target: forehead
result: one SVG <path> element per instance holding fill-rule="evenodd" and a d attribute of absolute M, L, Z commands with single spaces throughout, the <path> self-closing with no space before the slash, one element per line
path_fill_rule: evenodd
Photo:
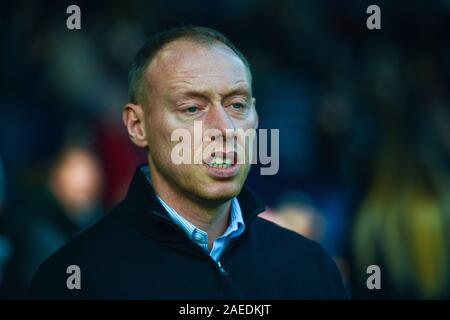
<path fill-rule="evenodd" d="M 211 90 L 217 91 L 226 90 L 236 86 L 246 86 L 250 91 L 250 76 L 246 67 L 242 61 L 231 49 L 220 43 L 212 44 L 203 44 L 188 40 L 177 40 L 165 46 L 155 57 L 149 66 L 146 71 L 146 76 L 152 87 L 152 91 L 157 90 L 164 92 L 176 91 L 186 89 L 193 89 L 206 91 Z"/>

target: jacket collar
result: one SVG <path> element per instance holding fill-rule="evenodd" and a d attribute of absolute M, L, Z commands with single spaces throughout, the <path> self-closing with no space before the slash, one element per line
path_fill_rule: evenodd
<path fill-rule="evenodd" d="M 119 206 L 131 216 L 132 225 L 147 236 L 159 241 L 168 242 L 186 242 L 186 236 L 179 227 L 177 227 L 156 197 L 155 191 L 143 173 L 141 168 L 148 164 L 144 164 L 139 166 L 136 170 L 125 198 Z M 244 186 L 237 197 L 241 208 L 246 230 L 248 230 L 248 226 L 257 215 L 265 210 L 265 205 L 261 198 L 255 194 L 248 188 Z"/>

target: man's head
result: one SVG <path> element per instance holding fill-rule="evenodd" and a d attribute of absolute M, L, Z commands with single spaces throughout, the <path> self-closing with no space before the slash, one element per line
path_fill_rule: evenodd
<path fill-rule="evenodd" d="M 211 29 L 198 27 L 184 27 L 167 31 L 152 38 L 139 50 L 130 71 L 130 103 L 124 107 L 123 119 L 132 141 L 139 147 L 148 148 L 148 160 L 152 175 L 153 184 L 160 188 L 170 189 L 198 201 L 202 201 L 213 204 L 228 200 L 239 193 L 250 169 L 250 164 L 234 164 L 230 167 L 213 165 L 211 157 L 200 164 L 186 164 L 176 165 L 171 159 L 172 150 L 179 141 L 171 141 L 172 133 L 177 129 L 184 129 L 192 135 L 192 154 L 202 145 L 211 140 L 211 136 L 203 136 L 203 142 L 194 143 L 194 122 L 201 121 L 203 130 L 218 129 L 213 138 L 226 138 L 227 131 L 238 129 L 256 129 L 258 122 L 251 86 L 251 75 L 248 63 L 241 53 L 221 34 Z M 222 153 L 216 153 L 216 157 L 222 157 Z"/>

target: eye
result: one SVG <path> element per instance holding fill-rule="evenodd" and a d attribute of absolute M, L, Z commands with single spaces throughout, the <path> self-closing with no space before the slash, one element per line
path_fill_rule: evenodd
<path fill-rule="evenodd" d="M 192 106 L 188 107 L 185 111 L 188 113 L 195 113 L 197 112 L 199 108 L 196 106 Z"/>
<path fill-rule="evenodd" d="M 232 109 L 238 109 L 236 110 L 243 109 L 244 109 L 244 104 L 240 103 L 233 103 L 231 106 L 234 108 Z"/>

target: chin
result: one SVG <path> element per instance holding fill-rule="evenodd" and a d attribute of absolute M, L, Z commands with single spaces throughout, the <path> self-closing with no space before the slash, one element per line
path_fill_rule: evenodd
<path fill-rule="evenodd" d="M 222 202 L 227 201 L 238 195 L 241 192 L 242 184 L 235 182 L 229 182 L 220 182 L 212 183 L 207 189 L 201 190 L 201 197 L 206 200 L 214 202 Z"/>

